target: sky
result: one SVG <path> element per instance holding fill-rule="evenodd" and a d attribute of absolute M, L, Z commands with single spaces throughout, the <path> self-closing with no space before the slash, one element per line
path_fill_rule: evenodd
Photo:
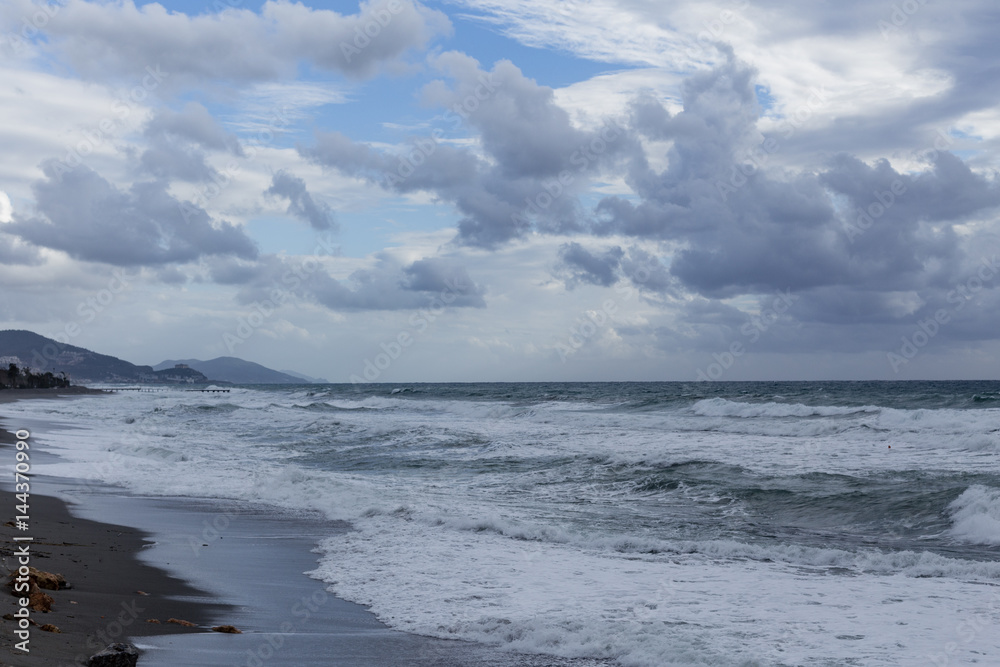
<path fill-rule="evenodd" d="M 234 356 L 336 382 L 900 379 L 989 379 L 1000 375 L 1000 44 L 1000 7 L 989 0 L 813 1 L 497 0 L 307 2 L 240 0 L 88 1 L 4 0 L 0 16 L 0 328 L 22 328 L 142 365 L 178 358 Z"/>

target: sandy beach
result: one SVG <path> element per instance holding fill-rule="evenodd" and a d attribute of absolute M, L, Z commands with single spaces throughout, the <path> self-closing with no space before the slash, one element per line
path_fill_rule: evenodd
<path fill-rule="evenodd" d="M 3 544 L 0 548 L 8 571 L 17 567 L 13 536 L 31 535 L 31 567 L 63 575 L 71 588 L 47 592 L 54 600 L 50 612 L 31 612 L 31 617 L 39 626 L 30 626 L 29 653 L 15 649 L 14 621 L 4 619 L 0 633 L 0 665 L 84 665 L 87 658 L 110 643 L 138 633 L 151 635 L 195 631 L 191 628 L 164 622 L 173 617 L 203 626 L 214 609 L 223 609 L 184 581 L 140 561 L 136 555 L 148 542 L 148 535 L 134 528 L 86 520 L 71 514 L 65 502 L 44 492 L 55 488 L 46 479 L 33 480 L 30 501 L 30 531 L 22 532 L 9 525 L 2 525 Z M 0 599 L 3 614 L 12 614 L 18 610 L 17 598 L 7 589 Z M 0 434 L 0 450 L 13 455 L 14 436 L 4 429 Z M 8 517 L 13 517 L 15 502 L 12 483 L 6 480 L 0 487 L 10 501 Z M 24 392 L 29 397 L 52 396 L 52 392 L 40 390 Z M 54 625 L 60 632 L 42 631 L 41 625 Z M 0 392 L 0 401 L 9 402 L 11 392 Z M 146 622 L 150 619 L 161 620 L 160 624 Z"/>

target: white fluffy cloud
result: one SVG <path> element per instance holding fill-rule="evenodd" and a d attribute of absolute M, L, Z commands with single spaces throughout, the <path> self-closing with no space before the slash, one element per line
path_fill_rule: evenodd
<path fill-rule="evenodd" d="M 141 273 L 143 298 L 121 312 L 127 326 L 167 329 L 195 321 L 218 340 L 236 318 L 294 270 L 315 265 L 296 302 L 282 308 L 269 331 L 340 349 L 355 361 L 393 336 L 436 296 L 451 289 L 454 301 L 398 371 L 416 379 L 446 358 L 457 361 L 470 379 L 683 377 L 692 357 L 718 350 L 776 290 L 794 289 L 797 303 L 757 348 L 767 354 L 831 352 L 824 374 L 871 367 L 870 359 L 938 309 L 950 307 L 952 291 L 999 251 L 1000 90 L 995 85 L 995 12 L 987 0 L 924 3 L 908 14 L 862 0 L 826 3 L 731 0 L 664 3 L 657 0 L 461 0 L 427 7 L 413 0 L 374 0 L 333 11 L 318 3 L 266 0 L 256 11 L 241 6 L 190 14 L 132 0 L 9 0 L 0 4 L 0 261 L 4 317 L 21 322 L 58 320 L 64 300 L 38 298 L 118 266 Z M 934 341 L 942 349 L 991 344 L 1000 323 L 1000 277 L 982 288 Z M 619 311 L 565 360 L 557 348 L 611 297 Z M 461 31 L 470 19 L 535 49 L 497 49 L 503 38 L 449 44 L 453 23 Z M 313 258 L 308 249 L 321 230 L 336 248 Z M 340 379 L 359 369 L 338 362 L 317 372 Z M 42 264 L 45 283 L 23 279 L 21 266 Z M 241 349 L 268 355 L 268 333 Z M 746 165 L 754 150 L 767 152 L 765 163 Z M 101 332 L 114 331 L 111 309 Z"/>
<path fill-rule="evenodd" d="M 73 0 L 51 6 L 47 17 L 25 28 L 23 22 L 40 10 L 31 0 L 8 0 L 0 14 L 0 25 L 6 22 L 11 48 L 28 50 L 32 27 L 44 34 L 81 75 L 96 80 L 142 81 L 150 67 L 165 74 L 165 88 L 172 90 L 223 83 L 245 84 L 293 77 L 300 62 L 356 78 L 372 76 L 382 64 L 395 60 L 410 49 L 421 47 L 434 37 L 451 30 L 447 16 L 410 0 L 378 0 L 362 3 L 357 14 L 343 15 L 331 10 L 310 8 L 300 3 L 268 0 L 259 13 L 246 9 L 227 9 L 221 13 L 193 16 L 169 11 L 155 2 L 138 7 L 130 0 L 110 4 Z"/>
<path fill-rule="evenodd" d="M 9 196 L 4 192 L 0 190 L 0 223 L 8 223 L 12 221 L 12 213 L 13 211 L 11 202 Z"/>

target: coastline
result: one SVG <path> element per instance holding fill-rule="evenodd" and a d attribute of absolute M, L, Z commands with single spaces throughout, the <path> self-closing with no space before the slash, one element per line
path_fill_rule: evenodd
<path fill-rule="evenodd" d="M 112 641 L 130 641 L 142 650 L 138 665 L 152 667 L 281 666 L 328 665 L 333 655 L 343 667 L 394 665 L 524 667 L 609 664 L 604 661 L 572 660 L 507 652 L 490 646 L 414 635 L 388 628 L 366 608 L 327 593 L 325 584 L 302 574 L 316 566 L 315 547 L 319 540 L 351 527 L 313 515 L 273 514 L 266 509 L 209 499 L 135 497 L 124 490 L 78 480 L 32 476 L 30 532 L 35 539 L 31 566 L 64 575 L 74 588 L 49 592 L 55 600 L 51 613 L 32 613 L 39 623 L 59 626 L 59 635 L 31 627 L 31 653 L 14 652 L 14 623 L 4 619 L 0 636 L 0 666 L 79 665 Z M 5 415 L 0 415 L 0 451 L 13 456 L 13 435 L 1 430 L 19 428 Z M 65 391 L 29 390 L 12 397 L 0 391 L 0 403 L 21 398 L 55 398 Z M 14 529 L 5 525 L 3 554 L 10 569 Z M 243 634 L 225 634 L 209 631 L 215 625 L 235 625 Z M 6 594 L 2 613 L 14 613 L 17 598 Z M 44 443 L 44 434 L 36 423 L 31 444 Z M 176 617 L 196 624 L 190 628 L 163 622 Z M 8 495 L 13 516 L 13 485 L 0 485 Z"/>
<path fill-rule="evenodd" d="M 96 389 L 80 386 L 70 386 L 72 387 L 60 388 L 41 389 L 35 388 L 27 389 L 12 389 L 8 388 L 0 389 L 0 404 L 13 402 L 19 400 L 46 398 L 52 399 L 86 395 L 104 395 L 112 393 L 104 390 Z"/>
<path fill-rule="evenodd" d="M 72 514 L 68 505 L 58 497 L 32 491 L 30 498 L 30 528 L 24 534 L 7 525 L 2 526 L 3 545 L 0 549 L 7 571 L 17 567 L 13 537 L 26 534 L 33 538 L 29 550 L 32 568 L 64 575 L 71 588 L 45 592 L 54 599 L 50 612 L 30 611 L 30 616 L 39 626 L 31 626 L 27 653 L 13 647 L 20 639 L 14 635 L 15 622 L 5 619 L 0 626 L 0 665 L 31 667 L 37 665 L 79 665 L 114 641 L 123 641 L 138 628 L 145 634 L 167 634 L 193 631 L 180 625 L 146 623 L 147 619 L 179 618 L 200 625 L 207 623 L 211 610 L 222 608 L 185 582 L 139 560 L 136 555 L 148 542 L 149 535 L 133 528 L 81 519 Z M 17 598 L 6 588 L 0 596 L 0 614 L 14 614 L 18 609 Z M 15 437 L 0 428 L 0 451 L 12 454 Z M 0 487 L 9 501 L 8 517 L 14 515 L 14 486 L 6 481 Z M 46 478 L 32 478 L 32 487 L 44 489 L 51 486 Z M 42 631 L 40 625 L 55 625 L 60 632 Z"/>

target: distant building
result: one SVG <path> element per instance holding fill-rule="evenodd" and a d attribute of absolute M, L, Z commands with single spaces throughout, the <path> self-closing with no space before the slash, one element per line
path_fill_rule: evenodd
<path fill-rule="evenodd" d="M 163 383 L 208 383 L 208 378 L 198 371 L 182 364 L 173 368 L 155 371 L 151 374 L 143 374 L 142 380 Z"/>
<path fill-rule="evenodd" d="M 177 369 L 189 369 L 189 365 L 181 363 L 177 363 L 179 364 L 175 364 L 174 368 Z"/>

